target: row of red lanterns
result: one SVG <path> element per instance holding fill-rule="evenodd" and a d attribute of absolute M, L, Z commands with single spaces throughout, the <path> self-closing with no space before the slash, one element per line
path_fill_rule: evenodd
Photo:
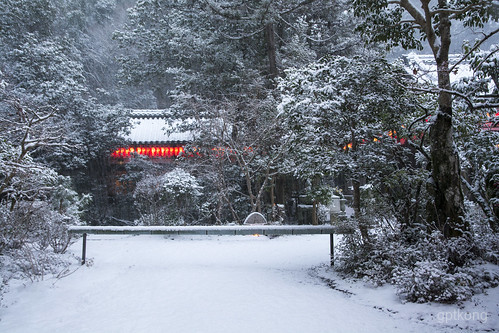
<path fill-rule="evenodd" d="M 111 153 L 111 156 L 116 158 L 123 157 L 129 157 L 135 155 L 135 154 L 140 155 L 152 157 L 175 157 L 180 155 L 184 153 L 184 147 L 158 146 L 139 146 L 137 147 L 130 147 L 126 148 L 122 147 L 117 149 Z"/>
<path fill-rule="evenodd" d="M 111 153 L 111 157 L 116 158 L 124 158 L 134 156 L 135 154 L 140 155 L 151 157 L 176 157 L 180 155 L 192 156 L 195 155 L 201 155 L 200 149 L 196 148 L 192 148 L 192 151 L 188 152 L 185 152 L 184 148 L 178 146 L 174 147 L 168 146 L 140 146 L 136 147 L 127 147 L 129 148 L 122 147 L 118 148 Z M 215 156 L 224 156 L 225 154 L 232 155 L 238 154 L 236 150 L 220 147 L 216 147 L 211 149 Z M 243 154 L 248 154 L 253 152 L 253 147 L 245 147 L 243 150 Z"/>

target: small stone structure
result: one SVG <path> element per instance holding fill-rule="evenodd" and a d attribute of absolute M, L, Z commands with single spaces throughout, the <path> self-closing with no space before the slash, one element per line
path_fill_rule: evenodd
<path fill-rule="evenodd" d="M 329 210 L 330 224 L 335 225 L 342 221 L 346 218 L 346 214 L 345 210 L 346 210 L 345 204 L 346 200 L 339 197 L 340 196 L 332 195 L 330 204 L 328 205 Z"/>
<path fill-rule="evenodd" d="M 253 212 L 248 215 L 243 223 L 245 225 L 260 225 L 267 224 L 267 220 L 266 219 L 261 213 L 257 212 Z"/>

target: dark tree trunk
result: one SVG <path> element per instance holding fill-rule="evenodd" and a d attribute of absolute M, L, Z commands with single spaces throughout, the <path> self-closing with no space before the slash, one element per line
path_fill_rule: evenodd
<path fill-rule="evenodd" d="M 265 36 L 267 45 L 267 49 L 269 62 L 269 71 L 271 79 L 277 78 L 278 74 L 276 58 L 276 50 L 275 37 L 274 24 L 269 22 L 266 26 L 265 32 Z"/>
<path fill-rule="evenodd" d="M 362 218 L 360 208 L 361 204 L 360 195 L 360 183 L 357 179 L 352 180 L 353 194 L 353 204 L 354 216 L 357 221 L 359 226 L 359 230 L 361 234 L 362 240 L 367 245 L 369 242 L 368 226 L 367 225 L 365 219 Z"/>
<path fill-rule="evenodd" d="M 430 149 L 432 180 L 429 184 L 429 190 L 433 195 L 434 202 L 428 205 L 428 222 L 434 222 L 439 230 L 443 232 L 445 237 L 452 237 L 461 236 L 464 232 L 469 230 L 469 226 L 466 222 L 464 216 L 464 198 L 461 186 L 461 176 L 459 158 L 454 145 L 452 119 L 452 95 L 447 91 L 451 90 L 448 58 L 450 43 L 450 22 L 447 14 L 441 14 L 439 25 L 441 43 L 439 47 L 433 46 L 433 51 L 437 65 L 438 77 L 438 86 L 440 90 L 438 101 L 439 105 L 438 111 L 430 128 Z M 439 4 L 443 9 L 445 1 L 439 0 Z"/>
<path fill-rule="evenodd" d="M 318 216 L 317 212 L 318 208 L 318 203 L 315 199 L 313 202 L 312 213 L 312 225 L 318 225 Z"/>
<path fill-rule="evenodd" d="M 499 183 L 497 180 L 496 175 L 499 174 L 499 169 L 495 169 L 490 172 L 486 177 L 486 193 L 489 198 L 495 198 L 499 197 Z M 499 204 L 495 203 L 491 208 L 491 213 L 489 217 L 489 223 L 491 228 L 495 233 L 499 232 Z"/>

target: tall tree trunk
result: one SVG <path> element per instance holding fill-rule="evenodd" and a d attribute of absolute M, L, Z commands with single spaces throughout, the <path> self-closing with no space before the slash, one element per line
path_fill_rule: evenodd
<path fill-rule="evenodd" d="M 256 199 L 256 212 L 261 213 L 262 213 L 261 196 L 259 195 L 257 195 L 255 199 Z M 261 188 L 261 186 L 259 182 L 256 183 L 257 187 L 255 188 Z"/>
<path fill-rule="evenodd" d="M 317 212 L 318 208 L 318 204 L 317 200 L 315 200 L 313 201 L 312 214 L 312 225 L 318 225 L 318 216 Z"/>
<path fill-rule="evenodd" d="M 361 234 L 362 240 L 364 244 L 368 244 L 369 242 L 368 227 L 365 220 L 362 218 L 360 209 L 361 205 L 360 194 L 360 181 L 356 179 L 352 179 L 353 195 L 353 206 L 354 216 L 359 226 L 359 230 Z"/>
<path fill-rule="evenodd" d="M 361 215 L 361 202 L 360 179 L 359 175 L 354 173 L 352 177 L 353 199 L 353 208 L 355 220 L 357 221 L 361 235 L 362 241 L 366 244 L 370 243 L 369 239 L 368 226 L 365 219 Z M 356 124 L 352 124 L 351 127 L 351 151 L 356 152 L 358 148 L 358 141 L 355 133 L 353 129 L 356 127 Z"/>
<path fill-rule="evenodd" d="M 438 101 L 439 105 L 438 111 L 430 128 L 430 153 L 432 173 L 432 182 L 430 182 L 430 191 L 433 195 L 434 202 L 428 208 L 428 222 L 434 222 L 439 230 L 443 232 L 445 237 L 453 237 L 460 236 L 470 228 L 464 217 L 464 198 L 461 186 L 461 176 L 459 158 L 454 143 L 453 136 L 452 115 L 453 111 L 451 94 L 447 91 L 451 90 L 448 57 L 451 39 L 450 32 L 450 23 L 448 14 L 442 13 L 440 17 L 439 28 L 441 45 L 431 45 L 437 65 L 438 77 L 438 86 L 440 90 Z M 439 0 L 439 8 L 445 8 L 447 0 Z"/>
<path fill-rule="evenodd" d="M 499 167 L 490 171 L 486 177 L 485 182 L 485 189 L 487 197 L 490 199 L 499 197 L 499 184 L 497 180 L 497 176 L 499 173 Z M 489 222 L 491 227 L 494 232 L 499 233 L 499 204 L 495 203 L 496 204 L 492 204 L 491 210 L 492 210 L 491 218 L 489 218 Z"/>
<path fill-rule="evenodd" d="M 313 199 L 312 216 L 312 224 L 314 225 L 318 225 L 318 207 L 319 201 L 315 198 Z M 318 176 L 314 176 L 312 180 L 312 188 L 313 190 L 318 188 L 320 183 L 320 177 Z"/>
<path fill-rule="evenodd" d="M 278 75 L 277 65 L 276 58 L 276 52 L 275 35 L 274 24 L 269 22 L 266 26 L 265 32 L 265 36 L 267 45 L 267 49 L 269 62 L 269 68 L 270 78 L 273 79 L 277 77 Z"/>
<path fill-rule="evenodd" d="M 274 207 L 275 203 L 275 191 L 276 181 L 275 176 L 273 176 L 271 177 L 270 194 L 270 201 L 271 207 Z"/>

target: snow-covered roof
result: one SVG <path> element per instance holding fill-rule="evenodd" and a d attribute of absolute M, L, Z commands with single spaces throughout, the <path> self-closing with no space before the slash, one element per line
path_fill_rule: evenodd
<path fill-rule="evenodd" d="M 161 109 L 135 109 L 130 112 L 132 118 L 165 118 L 168 114 L 167 110 Z"/>
<path fill-rule="evenodd" d="M 408 72 L 415 75 L 418 79 L 429 82 L 434 83 L 438 82 L 437 73 L 436 62 L 432 54 L 419 54 L 412 52 L 403 57 L 406 63 Z M 459 81 L 462 78 L 473 76 L 473 71 L 467 61 L 464 61 L 457 66 L 456 66 L 455 70 L 450 73 L 450 78 L 452 83 Z M 451 54 L 449 58 L 450 67 L 461 59 L 462 55 L 457 55 Z"/>
<path fill-rule="evenodd" d="M 148 144 L 153 144 L 177 142 L 185 142 L 192 141 L 193 136 L 191 132 L 185 131 L 178 131 L 177 129 L 181 122 L 176 120 L 172 123 L 167 123 L 165 115 L 165 110 L 133 110 L 131 113 L 131 124 L 130 133 L 124 137 L 133 143 Z"/>

